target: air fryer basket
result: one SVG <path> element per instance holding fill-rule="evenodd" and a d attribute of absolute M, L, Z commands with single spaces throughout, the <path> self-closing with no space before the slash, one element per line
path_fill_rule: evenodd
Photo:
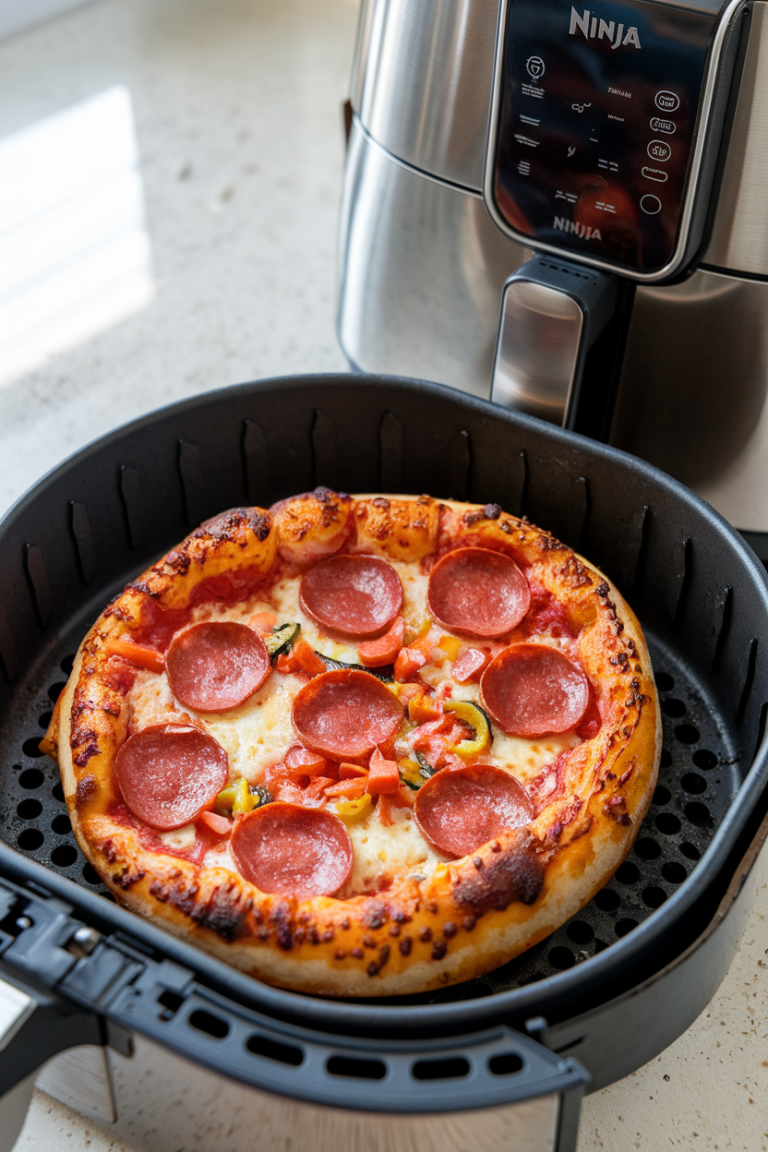
<path fill-rule="evenodd" d="M 159 963 L 167 975 L 152 985 L 154 1011 L 131 1017 L 135 1026 L 182 1050 L 190 1050 L 178 1022 L 221 1018 L 227 999 L 284 1029 L 301 1026 L 339 1037 L 382 1037 L 380 1044 L 464 1035 L 504 1024 L 544 1035 L 544 1020 L 556 1026 L 626 993 L 667 966 L 701 933 L 727 886 L 745 836 L 758 820 L 768 775 L 763 737 L 768 697 L 768 595 L 764 570 L 735 532 L 708 506 L 658 470 L 614 450 L 440 386 L 388 378 L 311 376 L 246 385 L 209 394 L 152 414 L 95 443 L 53 472 L 16 505 L 0 527 L 0 715 L 1 748 L 0 880 L 7 880 L 0 937 L 3 964 L 65 992 L 71 1001 L 125 1020 L 115 1006 L 142 986 L 141 964 Z M 116 907 L 74 843 L 55 767 L 39 754 L 38 743 L 81 637 L 111 595 L 202 520 L 230 506 L 269 503 L 320 484 L 346 491 L 420 492 L 499 505 L 550 530 L 603 569 L 629 598 L 648 635 L 662 703 L 664 738 L 660 782 L 631 854 L 608 885 L 578 915 L 530 952 L 486 977 L 437 993 L 400 1001 L 341 1003 L 309 998 L 259 985 Z M 627 1072 L 685 1028 L 714 989 L 707 986 L 669 1021 L 655 1023 L 656 1036 L 607 1065 L 592 1051 L 590 1069 L 598 1085 Z M 94 964 L 109 941 L 123 959 L 119 975 L 94 1005 Z M 192 1006 L 192 977 L 218 1001 L 218 1014 Z M 72 915 L 93 943 L 72 948 Z M 199 1060 L 219 1067 L 226 1045 L 215 1055 L 201 1042 Z M 67 929 L 48 923 L 60 900 L 69 917 Z M 46 939 L 61 963 L 43 960 Z M 206 1035 L 223 1042 L 214 1022 Z M 231 1075 L 251 1078 L 233 1065 Z"/>

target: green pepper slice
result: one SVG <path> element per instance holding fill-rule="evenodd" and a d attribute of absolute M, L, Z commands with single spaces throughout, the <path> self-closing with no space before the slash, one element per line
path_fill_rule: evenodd
<path fill-rule="evenodd" d="M 277 626 L 269 633 L 262 637 L 271 658 L 274 659 L 278 656 L 289 652 L 299 637 L 301 626 L 299 622 L 289 622 Z"/>

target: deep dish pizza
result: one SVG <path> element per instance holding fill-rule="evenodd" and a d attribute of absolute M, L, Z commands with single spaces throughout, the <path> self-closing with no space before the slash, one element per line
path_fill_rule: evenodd
<path fill-rule="evenodd" d="M 267 509 L 235 509 L 206 523 L 126 589 L 102 614 L 81 646 L 44 745 L 58 760 L 75 833 L 84 853 L 120 901 L 249 973 L 273 984 L 333 996 L 378 996 L 426 991 L 489 971 L 546 936 L 590 899 L 625 857 L 651 799 L 660 750 L 658 709 L 648 652 L 632 611 L 604 576 L 547 533 L 490 505 L 482 507 L 418 497 L 351 497 L 320 489 Z"/>

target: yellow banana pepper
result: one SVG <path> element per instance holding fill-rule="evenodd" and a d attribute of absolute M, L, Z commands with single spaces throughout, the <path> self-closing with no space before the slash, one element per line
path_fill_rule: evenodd
<path fill-rule="evenodd" d="M 474 738 L 462 740 L 452 750 L 463 759 L 471 760 L 487 751 L 490 746 L 492 738 L 490 722 L 484 711 L 477 705 L 469 701 L 457 701 L 449 700 L 444 703 L 444 711 L 455 715 L 457 719 L 469 726 L 474 731 Z"/>

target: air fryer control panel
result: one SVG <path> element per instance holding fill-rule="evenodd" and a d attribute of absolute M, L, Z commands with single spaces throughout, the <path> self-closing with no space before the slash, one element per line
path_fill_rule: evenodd
<path fill-rule="evenodd" d="M 497 62 L 495 139 L 491 143 L 493 168 L 485 189 L 498 223 L 536 246 L 583 256 L 631 276 L 657 273 L 674 265 L 695 192 L 692 179 L 697 138 L 705 131 L 712 103 L 705 95 L 718 12 L 644 0 L 508 0 Z"/>

